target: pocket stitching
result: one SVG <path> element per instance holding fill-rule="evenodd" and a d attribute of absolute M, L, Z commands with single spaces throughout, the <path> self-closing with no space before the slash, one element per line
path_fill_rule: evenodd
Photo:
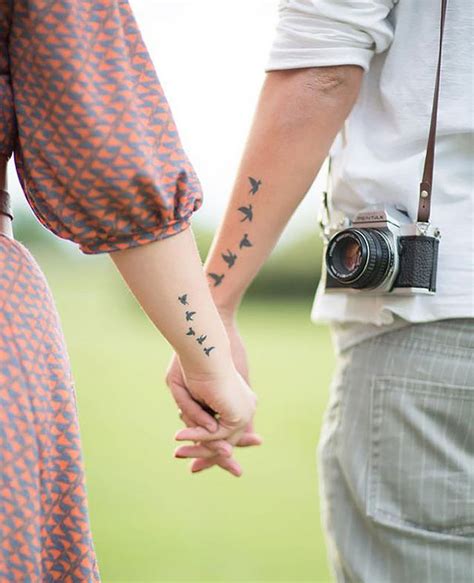
<path fill-rule="evenodd" d="M 461 526 L 432 527 L 393 514 L 379 507 L 376 502 L 378 489 L 380 485 L 381 470 L 379 466 L 380 452 L 380 429 L 382 425 L 384 398 L 384 392 L 394 392 L 401 389 L 392 388 L 391 383 L 397 381 L 402 387 L 402 391 L 410 394 L 433 395 L 443 398 L 453 398 L 451 391 L 455 391 L 454 400 L 474 401 L 474 390 L 458 385 L 436 383 L 390 376 L 374 378 L 371 385 L 369 458 L 368 481 L 367 514 L 375 520 L 381 516 L 390 519 L 393 524 L 401 526 L 410 526 L 425 530 L 446 534 L 474 534 L 474 521 Z M 430 386 L 431 390 L 423 390 L 420 385 Z M 380 398 L 376 400 L 376 392 L 378 388 Z M 450 390 L 450 395 L 445 394 Z"/>

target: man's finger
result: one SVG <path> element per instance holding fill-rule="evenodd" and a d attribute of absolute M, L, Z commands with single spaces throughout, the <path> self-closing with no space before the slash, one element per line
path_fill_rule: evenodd
<path fill-rule="evenodd" d="M 258 446 L 262 444 L 263 440 L 261 436 L 255 433 L 244 433 L 236 444 L 239 447 L 243 447 Z"/>
<path fill-rule="evenodd" d="M 223 440 L 217 440 L 213 441 L 201 446 L 209 452 L 209 456 L 202 456 L 205 457 L 210 457 L 218 455 L 221 451 L 225 457 L 228 450 L 232 456 L 233 448 L 230 444 Z M 180 417 L 181 419 L 187 427 L 195 427 L 194 422 L 183 414 L 181 412 Z M 195 457 L 201 457 L 200 455 Z"/>

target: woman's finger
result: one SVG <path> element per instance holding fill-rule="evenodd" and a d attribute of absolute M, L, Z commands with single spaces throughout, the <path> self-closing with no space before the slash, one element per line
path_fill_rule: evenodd
<path fill-rule="evenodd" d="M 242 474 L 242 469 L 239 463 L 235 459 L 231 458 L 224 458 L 220 457 L 209 459 L 198 459 L 193 461 L 191 465 L 191 471 L 194 473 L 198 473 L 202 471 L 210 468 L 215 465 L 219 465 L 223 469 L 227 471 L 236 477 L 240 477 Z"/>
<path fill-rule="evenodd" d="M 175 401 L 183 416 L 190 420 L 193 426 L 198 426 L 207 428 L 211 433 L 218 429 L 218 424 L 217 420 L 204 410 L 192 397 L 188 390 L 175 379 L 169 379 L 168 381 L 169 387 Z"/>
<path fill-rule="evenodd" d="M 181 420 L 186 426 L 187 427 L 194 427 L 196 426 L 193 420 L 188 417 L 180 410 L 179 411 L 179 417 Z"/>

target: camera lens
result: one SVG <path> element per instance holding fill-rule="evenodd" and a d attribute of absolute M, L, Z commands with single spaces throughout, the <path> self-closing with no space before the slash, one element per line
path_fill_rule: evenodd
<path fill-rule="evenodd" d="M 343 285 L 357 289 L 377 287 L 383 282 L 393 262 L 393 254 L 388 238 L 378 230 L 372 229 L 347 229 L 336 234 L 329 242 L 326 254 L 326 263 L 328 271 L 333 278 Z"/>

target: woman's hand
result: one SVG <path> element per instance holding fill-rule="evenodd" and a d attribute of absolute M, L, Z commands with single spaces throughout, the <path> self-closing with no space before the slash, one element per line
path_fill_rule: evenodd
<path fill-rule="evenodd" d="M 239 465 L 232 457 L 232 445 L 220 439 L 216 439 L 216 433 L 218 429 L 218 422 L 194 400 L 187 388 L 182 369 L 177 357 L 175 355 L 170 366 L 167 377 L 167 383 L 181 412 L 181 418 L 188 428 L 194 428 L 198 427 L 205 428 L 212 434 L 214 441 L 207 441 L 198 445 L 180 446 L 175 453 L 175 457 L 186 458 L 196 458 L 191 465 L 192 472 L 198 472 L 216 465 L 236 476 L 241 474 L 241 469 Z M 248 386 L 248 372 L 246 351 L 233 319 L 222 317 L 229 336 L 234 364 L 238 372 Z M 243 447 L 260 445 L 262 441 L 261 437 L 254 432 L 252 419 L 250 420 L 237 440 L 232 443 L 238 446 Z"/>
<path fill-rule="evenodd" d="M 214 375 L 200 374 L 196 375 L 183 369 L 184 380 L 188 391 L 194 400 L 208 410 L 216 412 L 218 428 L 213 432 L 204 427 L 192 427 L 178 432 L 177 440 L 203 441 L 208 442 L 222 439 L 234 445 L 237 443 L 255 414 L 256 402 L 256 396 L 242 377 L 231 364 L 227 372 Z"/>

